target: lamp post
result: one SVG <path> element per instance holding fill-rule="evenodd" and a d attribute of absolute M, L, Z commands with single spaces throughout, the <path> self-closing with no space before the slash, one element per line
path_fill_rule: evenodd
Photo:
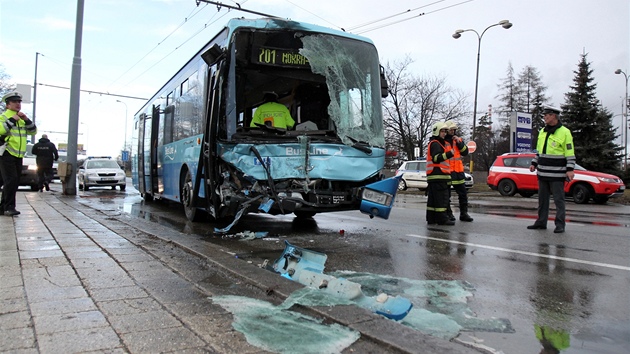
<path fill-rule="evenodd" d="M 457 29 L 452 36 L 454 39 L 458 39 L 461 37 L 461 33 L 470 31 L 475 33 L 478 38 L 478 49 L 477 53 L 476 74 L 475 84 L 474 99 L 473 120 L 472 135 L 471 140 L 475 141 L 476 121 L 477 106 L 478 88 L 479 71 L 480 59 L 480 55 L 481 41 L 483 36 L 487 30 L 493 27 L 501 25 L 505 29 L 511 28 L 513 24 L 507 20 L 502 20 L 485 28 L 483 32 L 480 35 L 475 29 Z M 470 172 L 473 173 L 473 163 L 471 157 L 470 168 Z"/>
<path fill-rule="evenodd" d="M 625 95 L 624 104 L 625 112 L 622 112 L 622 128 L 624 132 L 622 137 L 624 138 L 624 169 L 626 170 L 628 169 L 627 160 L 628 152 L 627 154 L 628 136 L 628 126 L 627 128 L 628 120 L 628 76 L 625 72 L 620 69 L 615 70 L 615 74 L 623 74 L 625 78 Z"/>

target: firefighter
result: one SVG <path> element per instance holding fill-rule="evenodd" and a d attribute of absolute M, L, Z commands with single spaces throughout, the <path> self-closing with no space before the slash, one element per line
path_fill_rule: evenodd
<path fill-rule="evenodd" d="M 3 146 L 3 153 L 0 157 L 0 170 L 4 184 L 2 195 L 0 202 L 0 212 L 6 216 L 13 216 L 21 214 L 15 209 L 16 203 L 16 193 L 19 185 L 19 181 L 22 171 L 22 165 L 23 157 L 26 153 L 27 141 L 27 135 L 36 135 L 37 129 L 35 125 L 21 110 L 22 95 L 18 91 L 13 91 L 6 94 L 2 97 L 2 102 L 6 103 L 6 110 L 0 116 L 0 142 Z"/>
<path fill-rule="evenodd" d="M 472 222 L 473 218 L 468 213 L 468 204 L 467 191 L 465 185 L 465 179 L 464 166 L 462 160 L 462 156 L 467 156 L 469 152 L 467 147 L 462 138 L 456 135 L 458 127 L 454 121 L 449 120 L 445 123 L 450 130 L 444 139 L 449 142 L 452 148 L 454 156 L 449 161 L 451 169 L 451 183 L 452 187 L 458 195 L 458 199 L 460 211 L 459 221 Z M 450 220 L 454 221 L 455 219 L 450 206 L 450 189 L 449 191 L 449 203 L 447 213 Z"/>
<path fill-rule="evenodd" d="M 435 224 L 442 225 L 455 225 L 455 222 L 449 219 L 446 213 L 449 201 L 449 193 L 451 177 L 449 159 L 454 156 L 449 143 L 444 140 L 448 130 L 444 122 L 436 122 L 432 128 L 432 136 L 429 141 L 427 149 L 429 156 L 427 163 L 427 179 L 428 185 L 427 190 L 428 196 L 427 203 L 426 220 L 429 225 Z"/>

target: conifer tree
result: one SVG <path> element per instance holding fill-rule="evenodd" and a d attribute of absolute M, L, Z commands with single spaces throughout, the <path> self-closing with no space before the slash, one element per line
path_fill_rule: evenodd
<path fill-rule="evenodd" d="M 587 54 L 582 54 L 573 82 L 569 92 L 565 94 L 565 103 L 561 106 L 562 110 L 561 120 L 564 125 L 571 130 L 575 146 L 575 152 L 577 163 L 588 169 L 618 175 L 622 148 L 614 143 L 617 137 L 616 130 L 612 125 L 612 113 L 603 107 L 596 96 L 596 85 L 592 76 L 593 70 L 590 69 L 590 64 L 587 60 Z"/>

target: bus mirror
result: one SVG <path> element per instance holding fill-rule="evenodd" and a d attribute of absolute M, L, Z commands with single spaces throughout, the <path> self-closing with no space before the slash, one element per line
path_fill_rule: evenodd
<path fill-rule="evenodd" d="M 213 46 L 201 55 L 202 59 L 205 61 L 208 66 L 211 66 L 215 64 L 223 57 L 225 53 L 221 49 L 218 44 L 215 43 Z"/>
<path fill-rule="evenodd" d="M 380 66 L 380 72 L 381 92 L 381 96 L 382 98 L 386 98 L 388 95 L 388 84 L 387 79 L 385 75 L 384 68 L 381 64 Z"/>

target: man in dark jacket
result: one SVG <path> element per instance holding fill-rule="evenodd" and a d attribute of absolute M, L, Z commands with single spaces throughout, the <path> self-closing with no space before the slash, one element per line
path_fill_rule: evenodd
<path fill-rule="evenodd" d="M 46 134 L 43 134 L 39 141 L 32 148 L 32 153 L 37 156 L 36 161 L 38 169 L 39 182 L 38 183 L 39 191 L 42 192 L 45 186 L 46 191 L 50 191 L 49 184 L 53 177 L 53 161 L 57 161 L 59 156 L 56 146 L 48 138 Z"/>

